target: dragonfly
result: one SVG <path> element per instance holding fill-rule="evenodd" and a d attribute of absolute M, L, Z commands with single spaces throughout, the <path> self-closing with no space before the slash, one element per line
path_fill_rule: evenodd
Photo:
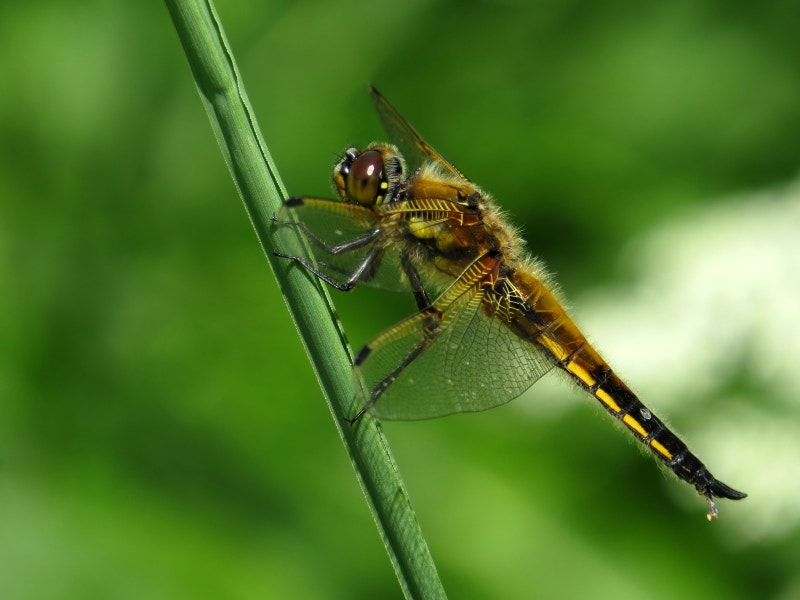
<path fill-rule="evenodd" d="M 647 408 L 586 339 L 557 298 L 543 264 L 529 255 L 519 234 L 491 197 L 433 148 L 376 88 L 369 86 L 370 96 L 393 143 L 373 143 L 363 149 L 348 147 L 334 167 L 333 180 L 338 199 L 298 196 L 287 199 L 275 219 L 286 247 L 276 252 L 338 290 L 350 291 L 360 284 L 413 294 L 418 311 L 378 334 L 354 355 L 353 368 L 361 408 L 350 421 L 354 423 L 367 412 L 382 420 L 416 420 L 490 409 L 518 397 L 551 369 L 559 369 L 614 417 L 680 479 L 692 485 L 707 500 L 709 521 L 719 516 L 715 498 L 742 499 L 747 495 L 722 483 L 652 411 Z"/>

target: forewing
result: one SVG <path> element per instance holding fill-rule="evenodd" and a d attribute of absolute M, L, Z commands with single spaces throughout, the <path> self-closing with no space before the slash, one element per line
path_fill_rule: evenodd
<path fill-rule="evenodd" d="M 380 226 L 382 217 L 370 209 L 336 200 L 306 197 L 289 199 L 276 216 L 278 230 L 279 250 L 283 254 L 302 257 L 308 260 L 318 269 L 336 281 L 343 282 L 358 268 L 369 252 L 384 243 L 382 232 L 372 235 Z M 378 247 L 379 257 L 359 283 L 393 291 L 407 291 L 408 287 L 401 273 L 396 249 L 391 247 Z M 366 240 L 363 244 L 357 240 Z"/>
<path fill-rule="evenodd" d="M 442 309 L 441 318 L 424 311 L 405 319 L 370 342 L 371 352 L 356 372 L 365 382 L 361 397 L 367 402 L 373 390 L 389 384 L 369 409 L 378 418 L 393 420 L 413 420 L 433 418 L 455 413 L 480 411 L 501 405 L 517 397 L 554 366 L 532 343 L 523 340 L 511 332 L 499 318 L 487 316 L 483 309 L 484 292 L 479 285 L 474 285 Z M 397 372 L 398 364 L 405 367 Z"/>
<path fill-rule="evenodd" d="M 369 86 L 371 96 L 381 120 L 392 142 L 397 146 L 408 162 L 416 168 L 427 162 L 432 160 L 440 164 L 444 170 L 454 176 L 467 180 L 465 176 L 451 163 L 441 155 L 438 151 L 425 141 L 417 131 L 375 87 Z"/>

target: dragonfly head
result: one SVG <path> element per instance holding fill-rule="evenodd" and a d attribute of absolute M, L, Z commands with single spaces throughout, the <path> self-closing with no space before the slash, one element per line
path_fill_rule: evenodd
<path fill-rule="evenodd" d="M 353 147 L 347 149 L 334 169 L 333 179 L 338 193 L 342 200 L 364 206 L 376 206 L 388 201 L 394 200 L 403 170 L 402 160 L 394 147 L 386 144 L 373 144 L 363 151 Z"/>

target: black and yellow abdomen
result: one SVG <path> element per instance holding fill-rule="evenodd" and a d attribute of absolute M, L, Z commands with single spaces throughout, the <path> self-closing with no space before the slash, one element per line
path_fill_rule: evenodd
<path fill-rule="evenodd" d="M 707 497 L 714 513 L 715 509 L 711 496 L 739 499 L 746 496 L 713 478 L 704 465 L 670 429 L 643 404 L 633 392 L 616 374 L 586 339 L 552 293 L 531 273 L 513 272 L 509 278 L 508 293 L 518 295 L 521 301 L 508 324 L 514 333 L 535 344 L 580 386 L 598 400 L 609 413 L 622 422 L 635 437 L 646 446 L 680 478 L 694 485 L 699 492 Z"/>

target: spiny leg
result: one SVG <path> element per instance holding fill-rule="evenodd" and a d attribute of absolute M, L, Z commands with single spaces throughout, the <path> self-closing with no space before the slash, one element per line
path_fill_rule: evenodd
<path fill-rule="evenodd" d="M 421 278 L 416 268 L 412 265 L 407 253 L 403 252 L 400 256 L 400 260 L 401 266 L 408 280 L 411 287 L 419 310 L 421 311 L 429 309 L 432 305 L 428 294 L 425 288 Z"/>
<path fill-rule="evenodd" d="M 347 240 L 336 244 L 329 244 L 314 234 L 303 222 L 281 221 L 273 215 L 272 221 L 282 227 L 294 227 L 299 230 L 306 239 L 313 245 L 321 249 L 328 254 L 335 256 L 344 253 L 355 251 L 373 242 L 379 237 L 381 230 L 376 228 L 365 234 L 351 240 Z M 282 256 L 279 252 L 274 254 Z"/>
<path fill-rule="evenodd" d="M 386 390 L 408 366 L 422 354 L 435 340 L 439 333 L 442 316 L 442 312 L 433 306 L 429 306 L 424 312 L 428 314 L 424 328 L 425 334 L 423 338 L 406 356 L 401 363 L 372 388 L 368 399 L 355 416 L 347 420 L 351 425 L 355 424 L 379 399 Z M 354 368 L 358 368 L 368 357 L 374 349 L 367 344 L 358 351 L 354 360 Z"/>
<path fill-rule="evenodd" d="M 383 248 L 378 245 L 374 245 L 367 253 L 351 273 L 342 273 L 348 277 L 342 282 L 336 280 L 313 265 L 307 258 L 299 256 L 284 254 L 277 251 L 272 252 L 275 256 L 288 259 L 297 263 L 314 275 L 340 291 L 350 291 L 355 287 L 357 283 L 370 280 L 379 267 L 383 254 Z M 332 269 L 336 269 L 335 265 L 323 264 Z M 362 247 L 367 244 L 361 244 L 352 249 L 356 249 Z"/>
<path fill-rule="evenodd" d="M 388 387 L 406 367 L 410 365 L 423 351 L 431 345 L 438 334 L 442 313 L 433 307 L 420 275 L 409 259 L 407 253 L 403 252 L 400 256 L 400 263 L 411 287 L 420 312 L 426 312 L 430 314 L 424 329 L 425 337 L 405 358 L 405 359 L 371 390 L 369 399 L 356 415 L 348 421 L 354 425 L 363 415 L 379 398 Z M 366 344 L 358 352 L 354 360 L 354 368 L 360 366 L 373 350 Z"/>

